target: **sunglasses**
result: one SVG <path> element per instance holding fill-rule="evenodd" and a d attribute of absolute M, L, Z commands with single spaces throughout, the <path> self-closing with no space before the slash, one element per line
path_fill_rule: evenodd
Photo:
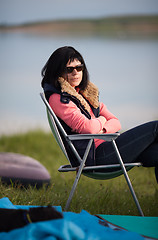
<path fill-rule="evenodd" d="M 73 67 L 69 66 L 71 67 L 66 67 L 66 72 L 68 73 L 72 73 L 74 69 L 78 70 L 76 71 L 79 72 L 84 70 L 84 65 L 82 64 L 75 67 Z"/>

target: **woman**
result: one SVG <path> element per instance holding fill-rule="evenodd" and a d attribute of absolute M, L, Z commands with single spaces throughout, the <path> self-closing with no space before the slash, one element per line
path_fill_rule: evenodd
<path fill-rule="evenodd" d="M 120 130 L 121 126 L 119 120 L 110 112 L 108 110 L 105 105 L 98 100 L 98 90 L 96 86 L 89 81 L 89 77 L 85 62 L 81 54 L 72 47 L 65 46 L 58 49 L 52 54 L 42 70 L 42 74 L 43 78 L 42 83 L 46 97 L 51 107 L 58 117 L 65 130 L 69 134 L 83 134 L 90 133 L 95 134 L 114 133 Z M 126 163 L 140 161 L 146 167 L 155 167 L 155 172 L 157 181 L 158 183 L 158 121 L 153 121 L 134 128 L 121 134 L 116 140 L 116 142 L 124 162 Z M 96 139 L 91 148 L 90 153 L 86 161 L 86 165 L 101 165 L 118 163 L 116 154 L 111 143 L 103 140 Z M 74 144 L 82 158 L 86 145 L 85 141 L 75 141 Z M 77 165 L 77 162 L 67 146 L 66 146 L 69 156 L 72 161 L 72 165 Z"/>

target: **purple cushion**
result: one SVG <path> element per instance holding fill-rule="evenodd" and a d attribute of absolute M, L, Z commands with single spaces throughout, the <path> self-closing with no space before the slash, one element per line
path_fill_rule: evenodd
<path fill-rule="evenodd" d="M 13 153 L 0 153 L 0 177 L 3 183 L 4 182 L 9 183 L 13 182 L 17 182 L 23 185 L 35 185 L 39 187 L 43 185 L 43 183 L 49 184 L 50 182 L 50 176 L 48 172 L 44 166 L 36 160 L 30 157 L 21 154 Z"/>

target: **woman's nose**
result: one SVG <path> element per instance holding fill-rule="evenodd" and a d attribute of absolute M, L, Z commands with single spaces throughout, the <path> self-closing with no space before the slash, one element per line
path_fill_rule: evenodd
<path fill-rule="evenodd" d="M 77 74 L 77 70 L 75 69 L 74 68 L 72 73 L 73 75 Z"/>

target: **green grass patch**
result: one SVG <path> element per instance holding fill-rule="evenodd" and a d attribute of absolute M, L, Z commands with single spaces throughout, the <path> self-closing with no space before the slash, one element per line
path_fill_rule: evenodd
<path fill-rule="evenodd" d="M 47 168 L 51 176 L 51 183 L 49 187 L 44 186 L 39 189 L 30 186 L 27 188 L 12 184 L 8 186 L 0 182 L 0 198 L 7 197 L 16 205 L 51 205 L 64 207 L 72 186 L 75 177 L 75 173 L 59 173 L 58 170 L 59 166 L 63 164 L 67 164 L 67 161 L 54 139 L 51 133 L 46 133 L 42 131 L 33 131 L 25 134 L 22 134 L 10 136 L 2 136 L 0 139 L 0 152 L 9 152 L 20 153 L 31 157 L 37 160 Z M 84 209 L 93 214 L 133 215 L 138 215 L 138 212 L 123 175 L 114 179 L 104 181 L 91 179 L 84 176 L 82 176 L 80 180 L 70 207 L 70 211 L 79 212 Z M 158 187 L 155 179 L 154 168 L 149 168 L 137 167 L 129 171 L 129 175 L 145 215 L 148 216 L 158 216 Z"/>

